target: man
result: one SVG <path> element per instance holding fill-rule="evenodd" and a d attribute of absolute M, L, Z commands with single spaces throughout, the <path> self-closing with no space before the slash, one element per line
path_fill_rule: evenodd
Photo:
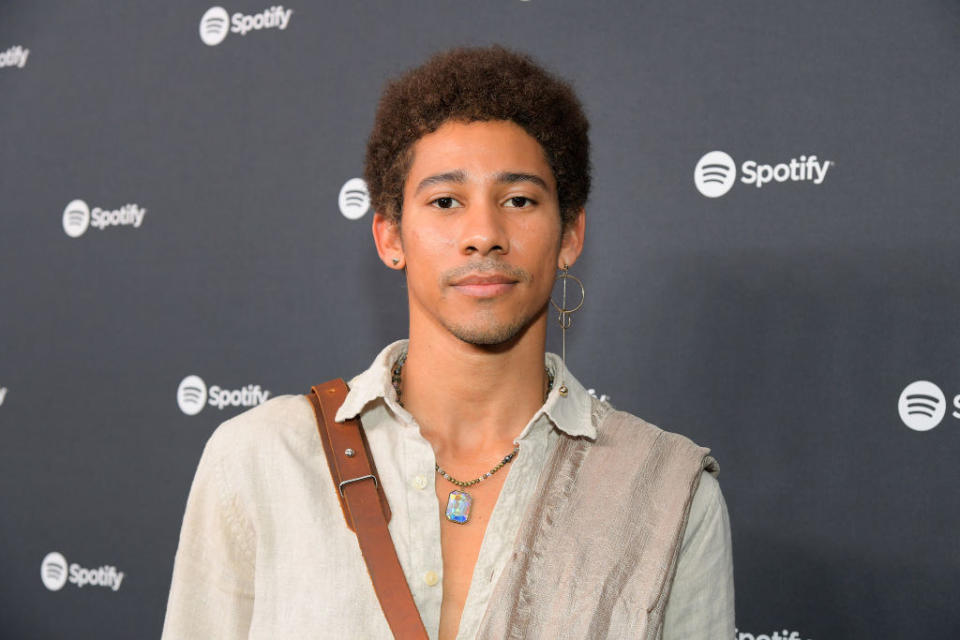
<path fill-rule="evenodd" d="M 378 255 L 388 267 L 406 272 L 410 336 L 383 349 L 369 369 L 349 381 L 350 392 L 336 414 L 337 421 L 360 417 L 392 514 L 388 529 L 418 610 L 431 638 L 725 638 L 733 636 L 733 592 L 729 524 L 713 461 L 702 448 L 591 397 L 556 355 L 545 353 L 546 323 L 557 270 L 574 265 L 583 247 L 589 176 L 587 121 L 571 88 L 522 55 L 496 47 L 445 51 L 392 83 L 384 93 L 368 145 L 366 176 L 375 210 L 372 227 Z M 387 638 L 391 636 L 353 534 L 345 525 L 307 398 L 280 396 L 221 425 L 206 444 L 187 503 L 165 621 L 164 638 Z"/>

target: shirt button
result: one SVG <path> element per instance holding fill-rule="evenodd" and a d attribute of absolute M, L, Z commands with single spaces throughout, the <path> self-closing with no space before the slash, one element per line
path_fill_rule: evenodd
<path fill-rule="evenodd" d="M 427 478 L 423 475 L 416 475 L 411 481 L 412 485 L 416 488 L 422 490 L 426 488 L 427 484 Z"/>
<path fill-rule="evenodd" d="M 433 586 L 437 584 L 439 577 L 436 572 L 432 571 L 427 571 L 424 575 L 423 579 L 425 583 L 429 586 Z"/>

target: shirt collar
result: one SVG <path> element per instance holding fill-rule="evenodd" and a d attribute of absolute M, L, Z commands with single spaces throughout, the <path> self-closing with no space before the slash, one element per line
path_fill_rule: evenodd
<path fill-rule="evenodd" d="M 517 439 L 522 439 L 539 420 L 540 414 L 545 415 L 556 428 L 570 436 L 582 436 L 592 440 L 596 439 L 596 429 L 592 422 L 592 401 L 590 395 L 564 365 L 561 358 L 554 353 L 545 352 L 545 364 L 554 376 L 554 383 L 546 401 L 534 416 Z M 369 404 L 379 398 L 397 400 L 392 384 L 392 366 L 408 348 L 408 338 L 393 342 L 382 349 L 368 369 L 352 378 L 348 383 L 349 391 L 343 403 L 335 415 L 335 421 L 340 422 L 357 417 Z M 566 396 L 560 396 L 560 385 L 565 385 L 568 391 Z"/>

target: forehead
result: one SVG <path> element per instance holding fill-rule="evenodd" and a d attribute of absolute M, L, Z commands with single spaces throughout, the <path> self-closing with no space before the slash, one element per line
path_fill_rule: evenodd
<path fill-rule="evenodd" d="M 421 137 L 412 147 L 413 159 L 406 181 L 405 189 L 413 189 L 425 176 L 455 171 L 465 172 L 467 181 L 476 180 L 493 180 L 496 175 L 505 172 L 525 172 L 540 176 L 552 191 L 556 189 L 555 180 L 543 147 L 521 127 L 512 121 L 497 120 L 472 122 L 448 121 L 432 132 Z"/>

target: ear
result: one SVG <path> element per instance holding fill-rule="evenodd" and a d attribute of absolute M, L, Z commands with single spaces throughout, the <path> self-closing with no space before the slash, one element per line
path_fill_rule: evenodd
<path fill-rule="evenodd" d="M 566 225 L 563 231 L 561 239 L 560 251 L 558 257 L 558 268 L 562 269 L 564 265 L 570 266 L 575 263 L 582 251 L 583 247 L 585 228 L 585 210 L 582 206 L 577 213 L 573 221 Z"/>
<path fill-rule="evenodd" d="M 373 218 L 372 231 L 378 254 L 382 262 L 391 269 L 402 270 L 405 266 L 405 262 L 399 224 L 391 218 L 379 212 L 375 212 Z"/>

